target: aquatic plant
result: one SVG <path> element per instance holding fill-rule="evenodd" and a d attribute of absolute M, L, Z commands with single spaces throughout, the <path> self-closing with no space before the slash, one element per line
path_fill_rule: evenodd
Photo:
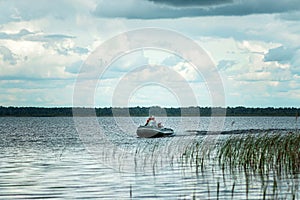
<path fill-rule="evenodd" d="M 300 159 L 300 134 L 296 131 L 292 133 L 288 131 L 284 132 L 280 132 L 272 129 L 264 132 L 255 133 L 255 130 L 247 134 L 215 135 L 210 139 L 220 138 L 209 143 L 208 136 L 198 136 L 151 139 L 144 139 L 132 149 L 134 168 L 137 172 L 151 172 L 154 177 L 159 175 L 159 170 L 167 167 L 182 170 L 183 174 L 186 172 L 195 172 L 195 176 L 205 184 L 207 185 L 207 196 L 214 198 L 220 198 L 222 195 L 230 193 L 227 197 L 232 199 L 241 197 L 241 193 L 246 196 L 242 197 L 248 199 L 253 192 L 261 189 L 261 193 L 257 194 L 260 199 L 268 199 L 289 198 L 294 199 L 299 197 L 299 189 Z M 192 197 L 194 198 L 198 192 L 196 187 Z M 125 165 L 129 162 L 118 162 Z M 119 160 L 117 155 L 116 160 Z"/>
<path fill-rule="evenodd" d="M 196 173 L 204 172 L 205 166 L 220 168 L 223 174 L 223 182 L 226 186 L 226 179 L 230 178 L 234 180 L 230 182 L 231 186 L 232 199 L 234 196 L 235 185 L 239 184 L 235 177 L 239 176 L 245 186 L 245 193 L 247 199 L 251 185 L 259 183 L 262 191 L 261 198 L 273 198 L 277 198 L 281 190 L 288 191 L 292 198 L 295 198 L 299 191 L 299 187 L 300 161 L 300 135 L 296 130 L 294 133 L 290 132 L 286 133 L 267 132 L 262 134 L 244 134 L 225 136 L 218 142 L 213 145 L 206 145 L 199 141 L 195 141 L 188 145 L 182 154 L 181 161 L 187 163 L 196 168 Z M 288 181 L 289 186 L 282 186 Z M 240 174 L 244 174 L 242 178 Z"/>
<path fill-rule="evenodd" d="M 255 134 L 231 136 L 223 142 L 218 150 L 218 157 L 220 165 L 229 167 L 232 171 L 235 168 L 243 168 L 248 170 L 252 170 L 253 173 L 268 174 L 272 171 L 276 173 L 277 176 L 281 176 L 294 175 L 300 173 L 300 134 L 296 133 L 281 134 L 277 133 L 267 133 L 265 134 Z"/>

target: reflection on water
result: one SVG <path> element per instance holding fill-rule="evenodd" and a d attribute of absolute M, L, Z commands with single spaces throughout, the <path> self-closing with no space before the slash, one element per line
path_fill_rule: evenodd
<path fill-rule="evenodd" d="M 126 127 L 128 118 L 119 118 L 116 123 L 113 118 L 98 118 L 99 124 L 105 132 L 107 141 L 102 141 L 96 127 L 89 123 L 90 118 L 82 118 L 81 121 L 85 126 L 86 139 L 82 134 L 77 132 L 72 118 L 0 118 L 0 198 L 24 199 L 35 198 L 99 198 L 116 199 L 125 198 L 197 199 L 223 198 L 228 199 L 233 199 L 291 198 L 299 198 L 299 179 L 297 175 L 275 180 L 272 171 L 263 181 L 259 175 L 247 175 L 243 169 L 228 170 L 226 167 L 218 165 L 218 159 L 214 150 L 218 144 L 232 134 L 244 133 L 251 132 L 262 134 L 269 131 L 284 133 L 296 130 L 295 118 L 283 117 L 270 118 L 254 117 L 236 118 L 232 117 L 226 119 L 224 129 L 225 135 L 204 135 L 203 133 L 208 130 L 209 118 L 185 118 L 183 123 L 180 118 L 167 118 L 161 119 L 166 126 L 174 128 L 177 136 L 169 138 L 136 138 L 134 127 Z M 145 118 L 132 118 L 137 126 L 144 123 Z M 201 148 L 205 155 L 191 153 L 194 147 Z M 195 162 L 191 157 L 206 158 Z M 261 182 L 268 182 L 269 184 L 262 186 Z M 280 192 L 273 192 L 275 184 L 275 189 Z M 113 145 L 103 145 L 108 142 Z M 208 145 L 211 141 L 215 145 Z"/>

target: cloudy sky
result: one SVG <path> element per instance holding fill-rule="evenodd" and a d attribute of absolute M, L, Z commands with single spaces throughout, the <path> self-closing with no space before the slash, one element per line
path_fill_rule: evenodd
<path fill-rule="evenodd" d="M 224 106 L 271 107 L 299 107 L 300 93 L 300 5 L 298 0 L 162 0 L 82 0 L 0 0 L 0 106 L 44 106 L 49 107 L 72 106 L 75 98 L 82 98 L 82 106 L 86 96 L 73 96 L 79 73 L 86 73 L 88 68 L 82 69 L 83 64 L 96 49 L 104 43 L 114 37 L 129 31 L 151 27 L 172 31 L 191 39 L 203 48 L 214 64 L 215 72 L 221 77 L 224 94 Z M 92 87 L 93 95 L 93 104 L 98 107 L 112 106 L 148 106 L 155 105 L 171 107 L 195 105 L 204 106 L 214 105 L 214 88 L 208 87 L 206 73 L 199 73 L 189 61 L 171 52 L 155 49 L 144 48 L 117 56 L 102 75 L 86 77 L 86 82 L 97 79 L 95 88 Z M 93 74 L 97 74 L 98 66 L 89 66 Z"/>

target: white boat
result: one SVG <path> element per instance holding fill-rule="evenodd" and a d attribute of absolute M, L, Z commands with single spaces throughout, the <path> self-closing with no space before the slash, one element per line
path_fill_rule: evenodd
<path fill-rule="evenodd" d="M 158 137 L 170 136 L 174 135 L 174 133 L 173 129 L 169 128 L 160 128 L 153 126 L 139 126 L 136 132 L 139 137 L 147 138 Z"/>

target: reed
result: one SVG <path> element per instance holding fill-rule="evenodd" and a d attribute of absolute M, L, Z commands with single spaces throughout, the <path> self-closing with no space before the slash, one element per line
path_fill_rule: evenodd
<path fill-rule="evenodd" d="M 204 144 L 200 141 L 195 141 L 186 146 L 184 151 L 181 156 L 181 161 L 193 167 L 196 167 L 196 173 L 206 173 L 205 168 L 207 166 L 212 166 L 221 169 L 223 174 L 223 182 L 225 183 L 227 178 L 235 177 L 236 174 L 243 174 L 243 178 L 245 186 L 245 190 L 246 198 L 249 198 L 249 191 L 251 188 L 251 184 L 258 184 L 257 180 L 261 180 L 259 181 L 261 188 L 261 197 L 265 199 L 270 198 L 270 194 L 274 198 L 278 198 L 278 194 L 282 191 L 279 184 L 288 180 L 290 185 L 290 196 L 287 197 L 295 198 L 299 192 L 299 188 L 300 160 L 300 134 L 297 130 L 293 133 L 282 133 L 268 132 L 261 134 L 246 134 L 226 136 L 222 137 L 223 139 L 214 145 L 209 146 Z M 237 183 L 234 180 L 231 190 L 232 191 L 231 198 L 233 198 L 235 187 Z M 219 193 L 220 183 L 218 181 L 217 190 L 217 196 Z M 214 175 L 214 169 L 212 169 L 212 175 Z"/>
<path fill-rule="evenodd" d="M 223 136 L 215 143 L 208 144 L 204 137 L 195 137 L 184 140 L 181 138 L 144 140 L 142 144 L 136 146 L 133 152 L 134 158 L 134 164 L 137 169 L 146 169 L 150 166 L 155 177 L 158 169 L 168 167 L 179 167 L 186 171 L 188 166 L 195 171 L 198 177 L 203 180 L 207 180 L 207 194 L 209 198 L 212 192 L 210 186 L 218 186 L 213 188 L 217 198 L 221 197 L 224 186 L 229 192 L 231 189 L 231 199 L 235 198 L 239 193 L 242 186 L 245 190 L 246 198 L 249 198 L 254 183 L 255 187 L 259 183 L 261 187 L 261 198 L 266 199 L 272 197 L 277 199 L 282 189 L 287 192 L 287 187 L 281 188 L 282 182 L 289 181 L 288 189 L 289 195 L 287 198 L 297 198 L 299 191 L 300 158 L 300 134 L 297 130 L 293 133 L 278 133 L 269 131 L 265 133 L 253 134 L 242 134 Z M 217 179 L 210 179 L 206 177 L 214 177 Z M 196 197 L 196 192 L 191 196 Z M 223 173 L 223 183 L 221 177 Z M 168 166 L 167 160 L 170 162 Z"/>
<path fill-rule="evenodd" d="M 212 151 L 214 150 L 213 146 L 208 145 L 201 143 L 204 141 L 199 141 L 195 140 L 188 145 L 186 145 L 184 149 L 180 158 L 181 162 L 186 163 L 187 163 L 192 167 L 196 166 L 196 173 L 203 172 L 207 164 L 212 158 Z"/>
<path fill-rule="evenodd" d="M 300 172 L 300 134 L 296 133 L 281 134 L 275 133 L 267 133 L 258 135 L 254 134 L 248 135 L 231 136 L 221 144 L 221 148 L 218 149 L 218 159 L 220 165 L 229 167 L 230 170 L 234 170 L 242 167 L 253 172 L 253 173 L 263 175 L 269 174 L 270 171 L 275 172 L 279 176 L 284 176 L 296 174 Z"/>

